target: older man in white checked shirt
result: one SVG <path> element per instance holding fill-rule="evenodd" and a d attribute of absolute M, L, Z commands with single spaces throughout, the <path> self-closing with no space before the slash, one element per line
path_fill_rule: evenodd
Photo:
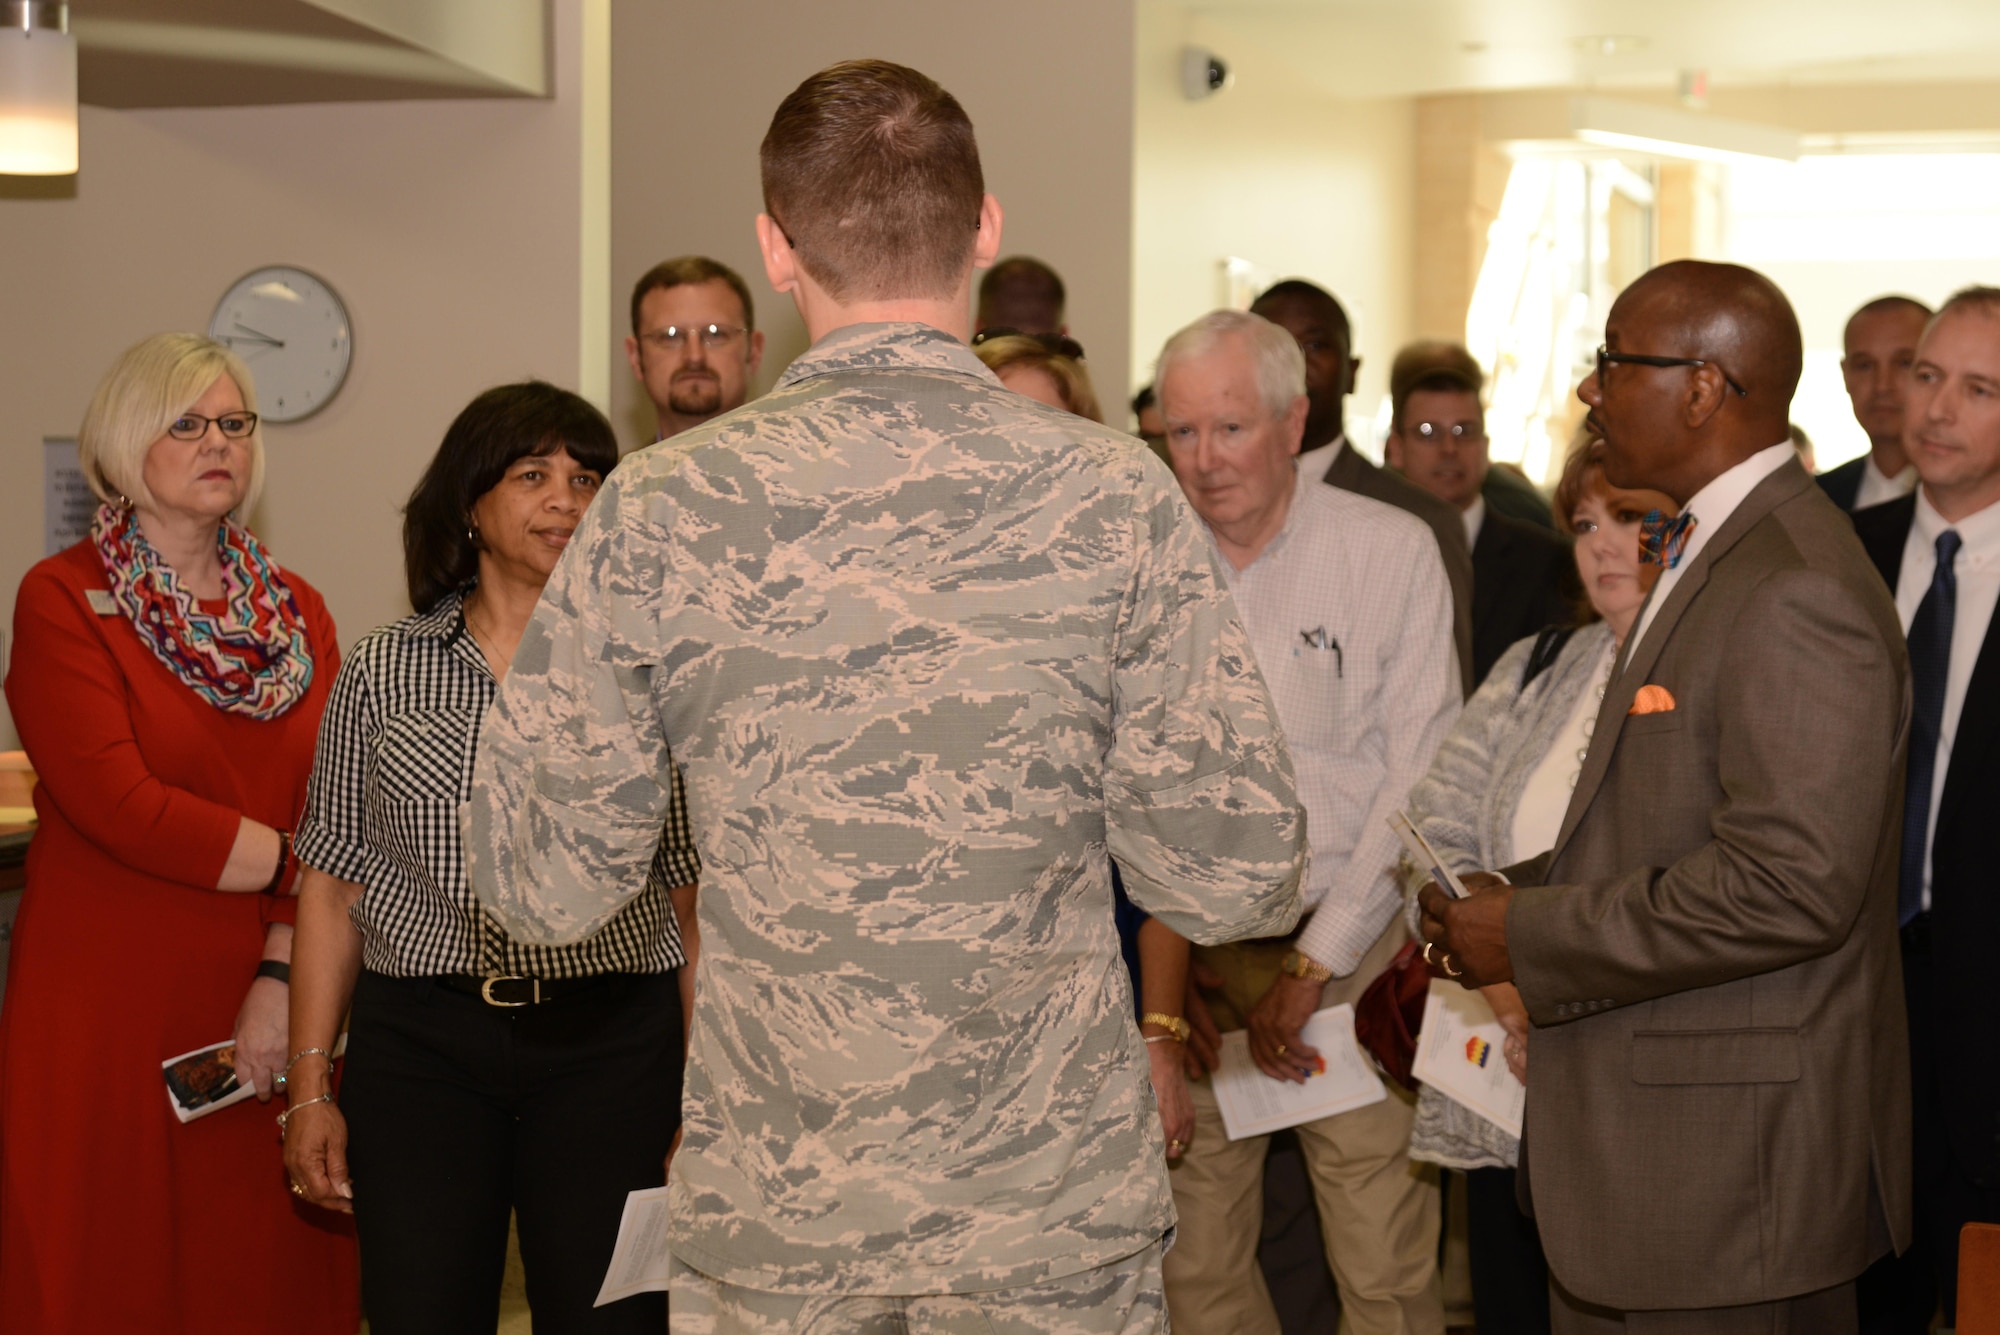
<path fill-rule="evenodd" d="M 1196 949 L 1195 960 L 1224 979 L 1220 990 L 1188 999 L 1196 1027 L 1246 1028 L 1252 1058 L 1271 1079 L 1303 1080 L 1318 1055 L 1299 1032 L 1314 1011 L 1356 998 L 1406 940 L 1393 870 L 1399 847 L 1386 822 L 1424 772 L 1460 707 L 1450 587 L 1429 529 L 1400 509 L 1296 475 L 1306 408 L 1304 359 L 1290 334 L 1254 314 L 1218 310 L 1174 335 L 1160 357 L 1157 380 L 1173 468 L 1214 542 L 1292 751 L 1313 857 L 1304 896 L 1310 913 L 1296 936 Z M 1346 1321 L 1352 1333 L 1443 1331 L 1437 1272 L 1438 1194 L 1406 1160 L 1413 1104 L 1394 1089 L 1387 1100 L 1298 1128 Z M 1178 1244 L 1165 1261 L 1169 1308 L 1176 1325 L 1192 1330 L 1277 1335 L 1278 1323 L 1256 1261 L 1266 1137 L 1228 1141 L 1213 1094 L 1204 1080 L 1195 1084 L 1196 1133 L 1172 1177 L 1181 1220 Z"/>

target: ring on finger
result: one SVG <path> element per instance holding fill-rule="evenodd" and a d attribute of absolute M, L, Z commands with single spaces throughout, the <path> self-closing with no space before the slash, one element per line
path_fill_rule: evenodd
<path fill-rule="evenodd" d="M 1282 1057 L 1287 1052 L 1287 1045 L 1281 1043 L 1276 1045 L 1275 1051 L 1275 1055 Z"/>
<path fill-rule="evenodd" d="M 1464 971 L 1454 965 L 1451 956 L 1447 953 L 1440 953 L 1438 962 L 1440 966 L 1449 977 L 1455 978 L 1462 977 Z"/>
<path fill-rule="evenodd" d="M 1426 965 L 1435 965 L 1436 961 L 1433 957 L 1433 953 L 1436 943 L 1426 940 L 1423 944 L 1421 956 Z"/>
<path fill-rule="evenodd" d="M 303 1198 L 307 1195 L 305 1188 L 299 1182 L 292 1182 L 290 1185 L 290 1191 L 296 1196 Z"/>

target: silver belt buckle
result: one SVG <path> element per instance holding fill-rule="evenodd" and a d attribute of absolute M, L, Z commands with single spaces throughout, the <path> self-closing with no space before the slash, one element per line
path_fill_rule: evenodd
<path fill-rule="evenodd" d="M 540 1003 L 539 979 L 504 975 L 487 977 L 482 983 L 480 994 L 483 1001 L 490 1006 L 513 1008 Z M 494 984 L 512 981 L 529 981 L 532 986 L 532 1001 L 508 1001 L 497 999 L 492 992 Z"/>

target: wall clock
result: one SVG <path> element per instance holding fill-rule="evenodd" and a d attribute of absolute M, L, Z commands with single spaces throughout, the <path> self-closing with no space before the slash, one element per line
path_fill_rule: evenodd
<path fill-rule="evenodd" d="M 352 349 L 351 327 L 345 305 L 327 283 L 300 268 L 278 265 L 256 269 L 233 284 L 218 303 L 207 330 L 210 337 L 232 348 L 245 362 L 255 379 L 259 412 L 266 422 L 292 422 L 310 415 L 336 396 L 348 372 Z"/>

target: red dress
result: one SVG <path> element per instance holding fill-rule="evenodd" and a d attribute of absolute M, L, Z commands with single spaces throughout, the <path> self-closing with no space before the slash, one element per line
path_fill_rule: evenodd
<path fill-rule="evenodd" d="M 169 1110 L 161 1061 L 228 1038 L 262 952 L 266 924 L 292 918 L 294 900 L 214 891 L 242 817 L 289 829 L 302 809 L 317 727 L 338 664 L 334 626 L 318 593 L 288 571 L 316 661 L 309 694 L 283 716 L 262 722 L 208 705 L 152 655 L 122 613 L 99 614 L 86 592 L 108 588 L 95 548 L 85 541 L 35 565 L 20 586 L 6 698 L 39 780 L 33 795 L 40 823 L 30 850 L 0 1020 L 0 1330 L 12 1335 L 126 1335 L 130 1332 L 353 1335 L 359 1323 L 356 1253 L 347 1219 L 296 1202 L 289 1192 L 272 1105 L 248 1100 L 184 1125 Z"/>

